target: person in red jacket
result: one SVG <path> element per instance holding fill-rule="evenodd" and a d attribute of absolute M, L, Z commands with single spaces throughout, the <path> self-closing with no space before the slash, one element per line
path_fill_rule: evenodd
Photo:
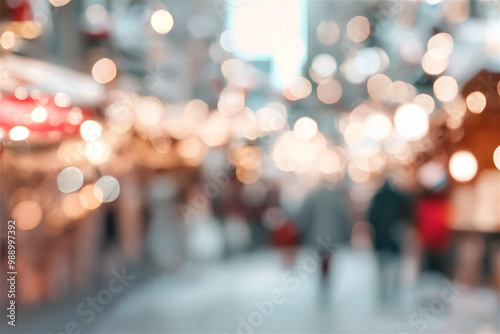
<path fill-rule="evenodd" d="M 426 192 L 424 196 L 417 202 L 417 228 L 419 240 L 422 246 L 424 260 L 423 269 L 439 271 L 446 274 L 446 253 L 451 235 L 449 227 L 451 219 L 451 205 L 443 193 L 436 193 Z"/>
<path fill-rule="evenodd" d="M 270 236 L 270 242 L 273 247 L 278 249 L 280 253 L 283 262 L 286 267 L 290 268 L 294 266 L 298 253 L 300 232 L 298 226 L 286 216 L 280 208 L 276 207 L 273 207 L 268 209 L 264 215 L 264 225 L 271 231 Z"/>

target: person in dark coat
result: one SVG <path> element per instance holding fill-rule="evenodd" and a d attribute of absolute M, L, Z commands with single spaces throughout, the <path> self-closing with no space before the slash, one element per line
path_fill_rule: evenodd
<path fill-rule="evenodd" d="M 392 185 L 387 180 L 372 199 L 368 212 L 368 221 L 373 226 L 374 234 L 374 246 L 377 256 L 379 269 L 380 291 L 380 296 L 381 302 L 386 302 L 392 297 L 397 297 L 399 286 L 399 259 L 402 247 L 403 233 L 405 229 L 405 224 L 412 220 L 412 202 L 410 197 L 400 192 Z"/>
<path fill-rule="evenodd" d="M 299 219 L 303 233 L 303 237 L 305 244 L 315 248 L 320 244 L 322 240 L 329 240 L 336 245 L 335 249 L 327 249 L 321 248 L 320 252 L 321 260 L 321 287 L 322 293 L 328 289 L 331 263 L 334 250 L 349 243 L 351 231 L 351 224 L 347 212 L 347 207 L 344 193 L 336 188 L 323 185 L 309 194 L 306 198 L 302 207 Z"/>

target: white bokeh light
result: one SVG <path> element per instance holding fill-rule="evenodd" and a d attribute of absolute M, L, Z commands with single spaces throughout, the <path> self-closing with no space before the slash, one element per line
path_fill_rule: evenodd
<path fill-rule="evenodd" d="M 407 139 L 412 140 L 418 140 L 424 137 L 427 133 L 429 128 L 429 124 L 428 115 L 426 111 L 418 105 L 412 104 L 406 104 L 397 109 L 394 119 L 395 126 L 397 130 L 401 135 Z"/>
<path fill-rule="evenodd" d="M 44 122 L 47 118 L 47 113 L 46 109 L 40 106 L 34 108 L 31 114 L 31 116 L 32 120 L 36 123 L 40 123 Z"/>
<path fill-rule="evenodd" d="M 476 159 L 472 153 L 467 151 L 458 151 L 453 154 L 450 159 L 449 166 L 449 170 L 452 177 L 457 181 L 462 182 L 466 182 L 472 180 L 475 176 L 478 170 L 478 164 Z"/>
<path fill-rule="evenodd" d="M 500 170 L 500 146 L 498 146 L 495 150 L 493 156 L 494 163 L 496 167 L 496 168 Z"/>
<path fill-rule="evenodd" d="M 392 123 L 390 119 L 386 116 L 381 114 L 379 114 L 368 118 L 366 124 L 367 131 L 370 138 L 376 140 L 380 140 L 386 138 L 391 133 L 392 129 Z"/>
<path fill-rule="evenodd" d="M 150 20 L 151 24 L 151 25 L 156 32 L 160 34 L 165 34 L 169 32 L 172 28 L 174 24 L 174 21 L 172 15 L 167 10 L 163 9 L 159 9 L 153 13 Z"/>
<path fill-rule="evenodd" d="M 445 166 L 436 161 L 429 161 L 421 166 L 418 170 L 417 175 L 417 179 L 420 184 L 424 187 L 428 189 L 438 189 L 446 184 L 447 176 Z"/>
<path fill-rule="evenodd" d="M 21 141 L 27 139 L 30 133 L 30 132 L 27 127 L 21 126 L 14 126 L 9 132 L 9 137 L 14 141 Z"/>
<path fill-rule="evenodd" d="M 102 134 L 102 130 L 101 126 L 98 122 L 90 120 L 83 122 L 80 127 L 80 133 L 83 139 L 90 142 L 94 142 L 98 140 Z"/>
<path fill-rule="evenodd" d="M 294 133 L 297 138 L 304 140 L 308 140 L 314 137 L 318 131 L 318 127 L 316 121 L 308 117 L 303 117 L 299 119 L 295 122 L 294 129 Z"/>
<path fill-rule="evenodd" d="M 57 185 L 60 191 L 64 193 L 70 193 L 79 189 L 82 187 L 84 181 L 84 177 L 82 172 L 76 167 L 70 166 L 72 167 L 67 167 L 60 172 L 57 177 Z"/>
<path fill-rule="evenodd" d="M 93 189 L 94 195 L 99 201 L 104 202 L 111 202 L 115 200 L 119 196 L 120 192 L 120 186 L 118 180 L 111 176 L 103 176 L 96 182 Z"/>

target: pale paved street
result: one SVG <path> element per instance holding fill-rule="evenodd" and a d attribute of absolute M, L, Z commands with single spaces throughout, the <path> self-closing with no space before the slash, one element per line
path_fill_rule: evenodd
<path fill-rule="evenodd" d="M 35 324 L 25 318 L 23 332 L 63 332 L 66 321 L 75 320 L 86 333 L 309 333 L 498 333 L 498 295 L 491 291 L 483 289 L 459 289 L 457 297 L 453 302 L 445 303 L 442 310 L 433 300 L 439 299 L 443 290 L 449 289 L 441 276 L 426 276 L 418 286 L 405 288 L 399 304 L 378 305 L 376 296 L 377 284 L 372 277 L 377 277 L 375 262 L 371 253 L 344 249 L 338 250 L 327 298 L 319 289 L 319 270 L 314 264 L 312 252 L 303 251 L 298 258 L 294 271 L 288 272 L 281 264 L 278 254 L 270 251 L 236 257 L 216 264 L 190 265 L 173 274 L 161 274 L 149 278 L 132 281 L 124 293 L 114 300 L 88 325 L 74 313 L 75 308 L 85 297 L 68 306 L 45 311 L 37 314 Z M 275 288 L 282 292 L 279 305 L 269 301 Z M 426 316 L 415 312 L 425 306 L 436 309 Z"/>

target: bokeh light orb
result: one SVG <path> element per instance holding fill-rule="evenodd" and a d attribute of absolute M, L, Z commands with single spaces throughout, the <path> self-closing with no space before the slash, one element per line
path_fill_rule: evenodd
<path fill-rule="evenodd" d="M 58 174 L 57 179 L 57 185 L 60 191 L 64 193 L 70 193 L 79 189 L 82 187 L 84 181 L 84 177 L 82 172 L 76 167 L 71 166 L 65 168 Z"/>
<path fill-rule="evenodd" d="M 304 99 L 310 95 L 312 91 L 312 85 L 310 81 L 304 77 L 298 77 L 289 85 L 285 89 L 283 93 L 286 98 L 291 101 L 296 101 L 300 99 Z"/>
<path fill-rule="evenodd" d="M 369 21 L 366 17 L 362 16 L 356 16 L 349 21 L 347 25 L 347 34 L 348 38 L 355 42 L 363 42 L 370 34 L 370 25 Z"/>
<path fill-rule="evenodd" d="M 472 153 L 467 151 L 458 151 L 453 154 L 450 159 L 449 164 L 449 170 L 452 177 L 457 181 L 462 182 L 466 182 L 472 180 L 475 176 L 478 170 L 478 164 L 476 159 Z"/>
<path fill-rule="evenodd" d="M 25 100 L 27 97 L 28 99 L 29 94 L 28 90 L 24 87 L 20 86 L 21 87 L 17 87 L 14 92 L 15 97 L 20 100 Z"/>
<path fill-rule="evenodd" d="M 57 106 L 62 108 L 69 107 L 71 104 L 71 98 L 67 94 L 60 92 L 54 96 L 54 102 Z"/>
<path fill-rule="evenodd" d="M 467 106 L 471 112 L 476 113 L 480 113 L 485 109 L 487 101 L 485 95 L 478 91 L 476 91 L 471 93 L 467 96 L 466 101 Z"/>
<path fill-rule="evenodd" d="M 450 55 L 452 53 L 454 41 L 451 35 L 447 33 L 438 33 L 429 39 L 428 44 L 427 42 L 427 47 L 429 51 L 438 49 L 442 51 L 446 57 Z"/>
<path fill-rule="evenodd" d="M 421 107 L 429 114 L 430 114 L 434 111 L 435 107 L 435 103 L 434 99 L 429 95 L 427 94 L 419 94 L 414 98 L 413 103 L 420 106 Z"/>
<path fill-rule="evenodd" d="M 87 210 L 83 206 L 80 198 L 79 193 L 72 193 L 65 196 L 61 203 L 62 209 L 65 215 L 70 219 L 80 219 L 86 214 Z"/>
<path fill-rule="evenodd" d="M 89 184 L 81 189 L 79 193 L 80 202 L 84 208 L 89 210 L 93 210 L 99 207 L 102 203 L 94 194 L 94 186 L 93 184 Z"/>
<path fill-rule="evenodd" d="M 435 95 L 439 100 L 443 102 L 447 102 L 451 101 L 455 98 L 458 93 L 458 85 L 456 81 L 453 77 L 449 76 L 441 76 L 434 82 L 433 89 Z"/>
<path fill-rule="evenodd" d="M 13 218 L 15 219 L 17 228 L 24 230 L 29 230 L 33 229 L 38 226 L 41 221 L 43 216 L 43 212 L 41 207 L 39 203 L 31 200 L 27 200 L 21 202 L 15 206 L 11 213 Z"/>
<path fill-rule="evenodd" d="M 378 73 L 370 77 L 367 82 L 367 88 L 369 96 L 373 99 L 379 101 L 383 101 L 387 100 L 390 96 L 392 87 L 392 80 L 387 76 L 383 74 Z"/>
<path fill-rule="evenodd" d="M 336 43 L 339 39 L 340 35 L 340 31 L 339 27 L 337 23 L 333 21 L 325 20 L 320 23 L 317 28 L 317 37 L 320 42 L 325 45 L 332 45 Z"/>
<path fill-rule="evenodd" d="M 94 4 L 86 8 L 85 13 L 85 17 L 88 25 L 93 28 L 97 30 L 102 29 L 106 29 L 107 24 L 109 21 L 109 14 L 105 6 L 98 4 Z"/>
<path fill-rule="evenodd" d="M 11 31 L 5 31 L 0 37 L 0 46 L 5 49 L 7 50 L 12 48 L 15 46 L 16 42 L 16 38 L 15 34 Z"/>
<path fill-rule="evenodd" d="M 211 114 L 203 126 L 201 133 L 201 139 L 207 146 L 212 147 L 221 146 L 225 144 L 229 139 L 231 133 L 230 130 L 230 123 L 227 117 L 224 116 L 219 112 Z"/>
<path fill-rule="evenodd" d="M 298 119 L 295 124 L 293 130 L 296 137 L 302 140 L 308 140 L 312 138 L 317 134 L 318 130 L 318 126 L 316 122 L 311 118 L 307 117 L 303 117 L 299 119 Z"/>
<path fill-rule="evenodd" d="M 493 156 L 493 160 L 496 167 L 496 168 L 500 170 L 500 146 L 498 146 L 495 150 Z"/>
<path fill-rule="evenodd" d="M 41 106 L 37 106 L 39 107 L 34 108 L 31 113 L 31 117 L 34 123 L 41 123 L 45 121 L 46 121 L 48 114 L 47 116 L 47 112 L 45 108 Z"/>
<path fill-rule="evenodd" d="M 344 139 L 347 144 L 352 147 L 354 147 L 362 143 L 366 136 L 367 132 L 364 123 L 358 122 L 351 122 L 346 128 L 343 134 L 344 135 Z"/>
<path fill-rule="evenodd" d="M 418 140 L 424 137 L 427 133 L 429 129 L 429 124 L 428 115 L 426 111 L 421 107 L 417 105 L 413 104 L 407 104 L 398 108 L 395 114 L 394 119 L 394 123 L 397 131 L 405 138 L 411 140 Z"/>
<path fill-rule="evenodd" d="M 117 69 L 115 63 L 111 59 L 107 58 L 102 58 L 95 63 L 92 68 L 92 76 L 97 82 L 101 84 L 105 84 L 111 82 L 115 78 L 117 73 Z"/>
<path fill-rule="evenodd" d="M 417 180 L 424 188 L 429 189 L 433 189 L 435 190 L 440 189 L 446 185 L 447 181 L 447 175 L 446 171 L 445 166 L 436 161 L 429 161 L 421 166 L 418 170 L 417 175 Z"/>
<path fill-rule="evenodd" d="M 111 176 L 102 176 L 95 184 L 93 190 L 94 194 L 98 201 L 107 203 L 108 202 L 112 202 L 117 199 L 120 193 L 120 187 L 119 183 L 117 179 Z"/>
<path fill-rule="evenodd" d="M 83 139 L 90 142 L 94 142 L 98 140 L 102 134 L 102 130 L 101 126 L 98 122 L 90 120 L 83 122 L 80 127 L 80 133 Z"/>
<path fill-rule="evenodd" d="M 318 170 L 325 174 L 331 174 L 339 171 L 341 166 L 341 162 L 339 154 L 335 151 L 331 150 L 326 150 L 319 155 L 318 160 Z"/>
<path fill-rule="evenodd" d="M 24 140 L 28 138 L 30 133 L 29 129 L 23 126 L 14 126 L 9 132 L 9 137 L 14 141 L 20 141 Z"/>
<path fill-rule="evenodd" d="M 369 137 L 375 140 L 380 140 L 386 138 L 391 133 L 392 129 L 392 122 L 387 116 L 380 114 L 367 118 L 366 127 Z"/>
<path fill-rule="evenodd" d="M 319 83 L 317 89 L 317 93 L 318 99 L 322 102 L 326 104 L 333 104 L 339 101 L 342 95 L 342 88 L 341 84 L 337 81 L 333 79 L 325 79 Z"/>
<path fill-rule="evenodd" d="M 449 62 L 448 57 L 445 52 L 441 49 L 432 49 L 425 53 L 422 59 L 422 67 L 424 71 L 428 74 L 433 75 L 438 75 L 445 71 L 448 66 Z"/>
<path fill-rule="evenodd" d="M 52 5 L 56 7 L 60 7 L 65 5 L 69 3 L 72 0 L 49 0 L 49 1 Z"/>
<path fill-rule="evenodd" d="M 260 167 L 253 169 L 248 169 L 241 166 L 237 166 L 236 169 L 236 175 L 239 181 L 243 183 L 244 184 L 252 184 L 258 181 L 262 174 L 262 170 L 261 167 Z"/>
<path fill-rule="evenodd" d="M 174 21 L 172 15 L 168 11 L 163 9 L 159 9 L 152 14 L 150 22 L 151 22 L 151 25 L 156 32 L 160 34 L 167 34 L 172 28 L 174 24 Z"/>
<path fill-rule="evenodd" d="M 337 64 L 335 58 L 328 54 L 323 53 L 318 55 L 313 59 L 309 73 L 314 82 L 319 82 L 325 78 L 333 77 L 334 74 L 337 69 Z"/>

